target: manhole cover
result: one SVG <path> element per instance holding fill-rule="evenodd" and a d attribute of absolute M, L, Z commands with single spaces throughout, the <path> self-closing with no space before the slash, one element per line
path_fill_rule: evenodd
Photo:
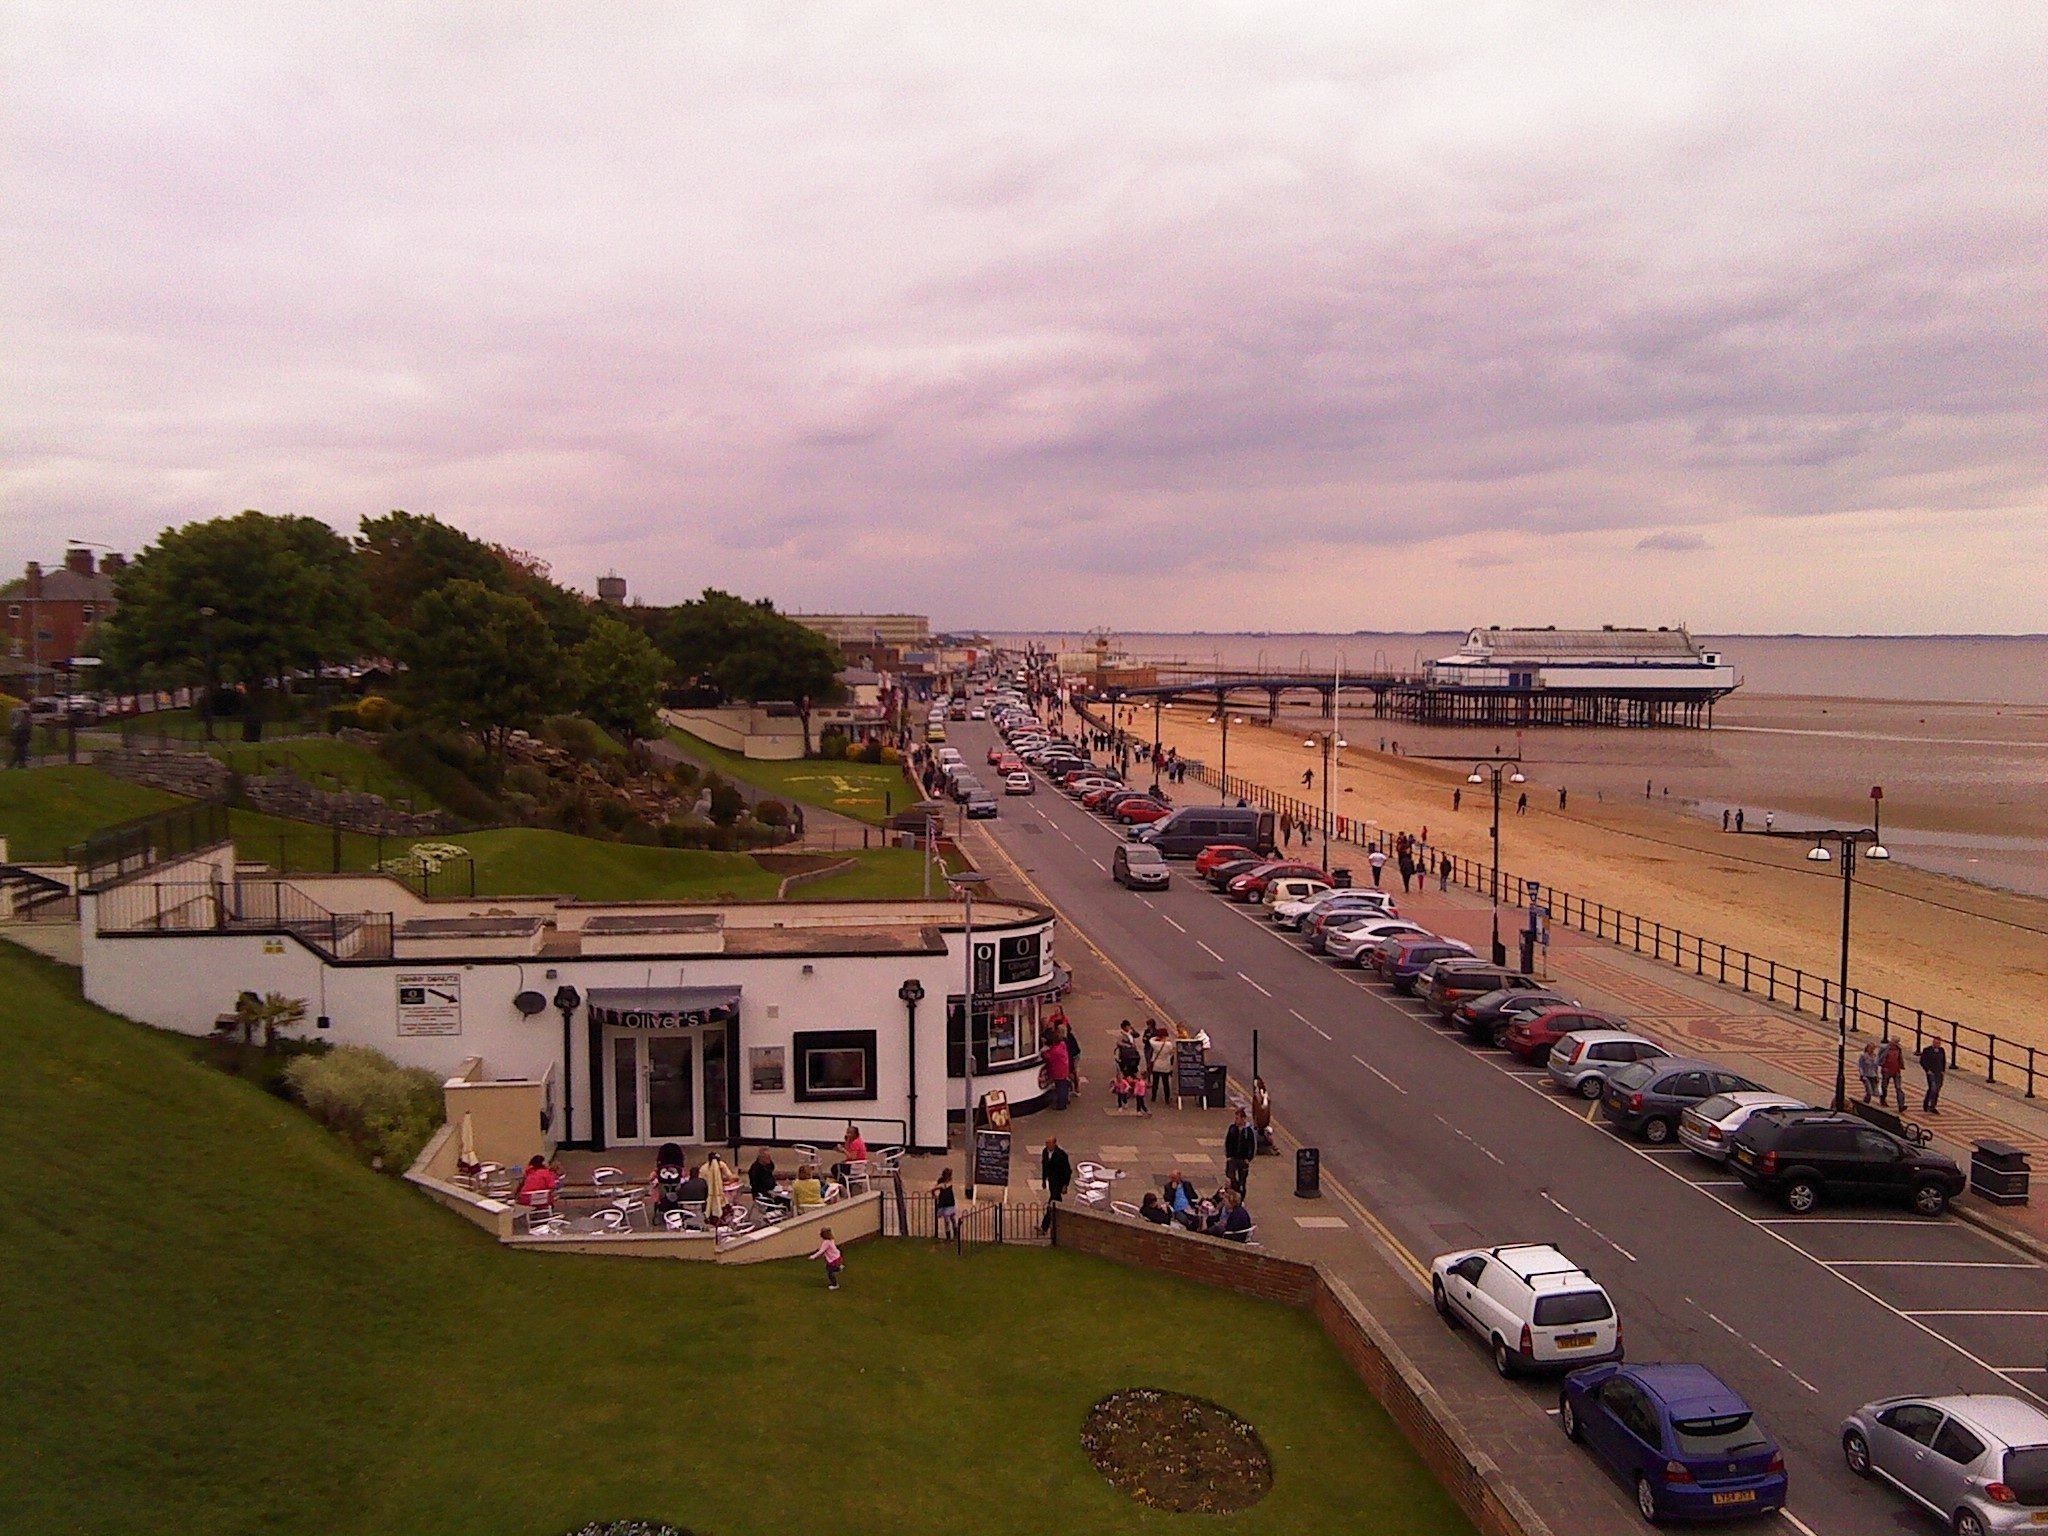
<path fill-rule="evenodd" d="M 1043 829 L 1040 825 L 1033 823 L 1020 823 L 1023 831 L 1028 835 L 1042 835 Z"/>
<path fill-rule="evenodd" d="M 1220 970 L 1196 970 L 1188 973 L 1190 979 L 1201 981 L 1221 981 L 1226 979 L 1225 973 Z"/>
<path fill-rule="evenodd" d="M 1255 1427 L 1213 1401 L 1159 1389 L 1131 1389 L 1105 1397 L 1092 1407 L 1082 1429 L 1083 1446 L 1098 1469 L 1113 1486 L 1146 1505 L 1175 1512 L 1222 1513 L 1246 1509 L 1263 1498 L 1272 1485 L 1271 1459 Z"/>

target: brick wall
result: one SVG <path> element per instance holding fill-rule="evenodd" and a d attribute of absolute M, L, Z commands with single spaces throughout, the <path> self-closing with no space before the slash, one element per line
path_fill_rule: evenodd
<path fill-rule="evenodd" d="M 1319 1265 L 1284 1258 L 1229 1242 L 1079 1208 L 1055 1207 L 1054 1241 L 1057 1246 L 1179 1276 L 1254 1297 L 1307 1308 L 1416 1451 L 1483 1536 L 1550 1536 L 1550 1527 L 1501 1477 L 1497 1465 L 1474 1444 L 1429 1382 L 1344 1283 Z"/>

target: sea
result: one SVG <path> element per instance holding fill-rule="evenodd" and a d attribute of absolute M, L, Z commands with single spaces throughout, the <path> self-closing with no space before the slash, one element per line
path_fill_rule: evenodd
<path fill-rule="evenodd" d="M 2048 898 L 2048 636 L 1902 636 L 1704 635 L 1697 637 L 1735 666 L 1742 685 L 1717 707 L 1712 729 L 1546 728 L 1519 733 L 1371 720 L 1363 711 L 1344 730 L 1359 745 L 1446 754 L 1521 749 L 1534 784 L 1597 800 L 1626 799 L 1714 821 L 1738 807 L 1787 827 L 1876 823 L 1892 856 L 1904 863 L 2002 889 Z M 1336 671 L 1411 670 L 1459 648 L 1462 631 L 1395 633 L 1115 633 L 1113 647 L 1133 658 L 1209 666 L 1323 674 Z M 992 635 L 998 643 L 1084 650 L 1093 638 L 1084 631 Z M 1312 705 L 1282 713 L 1306 725 Z"/>

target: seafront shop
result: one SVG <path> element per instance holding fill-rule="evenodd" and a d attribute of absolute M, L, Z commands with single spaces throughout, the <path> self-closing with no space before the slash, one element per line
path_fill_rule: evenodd
<path fill-rule="evenodd" d="M 557 896 L 424 900 L 397 879 L 371 875 L 277 877 L 238 872 L 232 844 L 222 844 L 81 893 L 83 988 L 89 1000 L 140 1022 L 197 1036 L 215 1032 L 243 992 L 305 1000 L 304 1037 L 367 1047 L 460 1084 L 474 1102 L 523 1084 L 517 1103 L 540 1106 L 537 1149 L 833 1143 L 851 1120 L 877 1145 L 943 1149 L 947 1117 L 962 1114 L 967 953 L 962 907 L 947 900 L 709 904 L 584 902 Z M 1000 1090 L 1021 1114 L 1039 1107 L 1039 1023 L 1068 983 L 1053 957 L 1054 917 L 1043 907 L 979 900 L 974 904 L 976 1091 Z"/>

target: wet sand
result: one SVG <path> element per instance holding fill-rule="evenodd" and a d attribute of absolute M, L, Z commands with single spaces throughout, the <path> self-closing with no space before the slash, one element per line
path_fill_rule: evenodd
<path fill-rule="evenodd" d="M 1925 785 L 1911 775 L 1886 784 L 1886 838 L 1894 838 L 1893 797 L 1906 820 L 1939 821 L 1945 738 L 1959 733 L 1954 709 L 1974 709 L 2003 725 L 1970 724 L 1970 734 L 2003 742 L 2008 729 L 2024 754 L 2048 725 L 2048 710 L 1997 715 L 1977 706 L 1919 706 L 1911 721 L 1830 701 L 1756 700 L 1743 723 L 1756 732 L 1528 732 L 1529 811 L 1517 816 L 1511 793 L 1503 811 L 1502 866 L 1717 941 L 1832 977 L 1837 965 L 1841 886 L 1834 865 L 1817 871 L 1800 842 L 1723 834 L 1709 786 L 1723 781 L 1732 755 L 1750 775 L 1767 775 L 1773 749 L 1827 708 L 1826 724 L 1909 737 L 1909 751 L 1886 761 L 1925 760 Z M 1851 969 L 1852 986 L 2048 1049 L 2048 899 L 1973 883 L 1896 862 L 1858 870 Z M 1495 732 L 1446 732 L 1440 747 L 1420 729 L 1367 719 L 1345 720 L 1348 740 L 1330 803 L 1334 812 L 1391 829 L 1426 830 L 1432 841 L 1473 858 L 1487 857 L 1491 791 L 1464 783 L 1468 764 L 1432 763 L 1377 750 L 1382 733 L 1412 752 L 1490 750 Z M 1320 751 L 1303 747 L 1303 715 L 1266 728 L 1252 712 L 1232 712 L 1228 771 L 1283 792 L 1320 801 L 1299 783 L 1303 770 L 1321 767 Z M 1215 766 L 1220 733 L 1202 707 L 1163 710 L 1162 740 Z M 1867 823 L 1869 803 L 1853 790 L 1799 797 L 1788 782 L 1780 808 Z M 1649 802 L 1636 764 L 1607 759 L 1587 737 L 1639 736 L 1659 761 Z M 2011 791 L 2027 828 L 2046 824 L 2040 772 Z M 1867 792 L 1867 750 L 1850 743 L 1840 778 Z M 1128 712 L 1133 731 L 1150 734 L 1150 708 Z M 1179 802 L 1196 804 L 1212 790 L 1189 782 Z M 1714 805 L 1711 823 L 1684 809 Z M 1945 831 L 1978 836 L 1979 821 Z M 1558 786 L 1569 789 L 1568 809 L 1558 810 Z M 1463 791 L 1461 812 L 1450 809 L 1454 789 Z"/>

